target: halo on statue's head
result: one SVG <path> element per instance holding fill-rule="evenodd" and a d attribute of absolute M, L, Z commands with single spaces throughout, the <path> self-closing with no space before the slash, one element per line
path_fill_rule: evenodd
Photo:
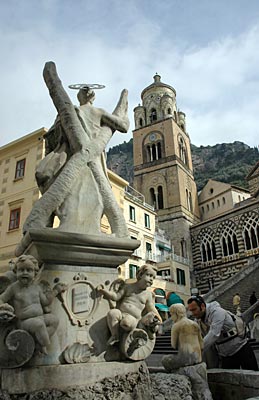
<path fill-rule="evenodd" d="M 68 86 L 71 89 L 79 90 L 81 89 L 85 90 L 90 89 L 94 89 L 94 90 L 98 89 L 102 89 L 105 88 L 105 85 L 97 84 L 72 84 Z"/>

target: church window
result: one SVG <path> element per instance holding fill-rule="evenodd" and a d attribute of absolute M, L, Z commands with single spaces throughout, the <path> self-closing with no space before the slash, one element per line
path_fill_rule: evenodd
<path fill-rule="evenodd" d="M 245 243 L 246 250 L 254 249 L 255 248 L 259 247 L 259 223 L 258 216 L 254 215 L 250 215 L 249 217 L 248 215 L 243 228 L 243 235 Z"/>
<path fill-rule="evenodd" d="M 151 110 L 150 121 L 151 123 L 157 120 L 157 112 L 155 108 L 152 108 Z"/>
<path fill-rule="evenodd" d="M 192 197 L 191 192 L 189 192 L 189 199 L 190 211 L 193 212 L 193 208 Z"/>
<path fill-rule="evenodd" d="M 231 255 L 236 254 L 239 252 L 237 238 L 235 231 L 235 226 L 233 225 L 228 225 L 224 227 L 223 227 L 221 231 L 220 230 L 221 244 L 222 252 L 223 256 L 227 256 Z"/>
<path fill-rule="evenodd" d="M 186 146 L 184 141 L 182 137 L 180 135 L 178 144 L 179 146 L 179 152 L 180 158 L 187 166 L 187 157 Z"/>
<path fill-rule="evenodd" d="M 217 206 L 220 207 L 220 200 L 218 198 L 217 202 Z"/>
<path fill-rule="evenodd" d="M 215 205 L 213 201 L 212 204 L 212 209 L 215 209 Z"/>
<path fill-rule="evenodd" d="M 202 208 L 202 212 L 204 215 L 204 207 L 202 205 L 201 210 Z"/>
<path fill-rule="evenodd" d="M 206 262 L 217 259 L 216 258 L 216 248 L 214 240 L 209 232 L 205 232 L 203 235 L 202 240 L 200 247 L 202 262 Z"/>
<path fill-rule="evenodd" d="M 155 192 L 154 188 L 150 188 L 150 204 L 156 209 L 157 209 L 156 198 Z"/>
<path fill-rule="evenodd" d="M 225 197 L 222 198 L 223 204 L 227 203 L 226 202 Z"/>
<path fill-rule="evenodd" d="M 210 209 L 209 204 L 207 204 L 207 211 L 211 210 Z"/>
<path fill-rule="evenodd" d="M 172 114 L 171 108 L 168 108 L 167 113 L 168 114 Z"/>
<path fill-rule="evenodd" d="M 143 125 L 143 119 L 141 117 L 139 120 L 139 126 L 142 127 Z"/>
<path fill-rule="evenodd" d="M 193 210 L 192 197 L 191 192 L 189 192 L 186 188 L 186 193 L 187 205 L 187 209 L 192 212 Z"/>
<path fill-rule="evenodd" d="M 162 156 L 161 147 L 161 142 L 158 142 L 157 145 L 157 154 L 159 160 Z"/>
<path fill-rule="evenodd" d="M 158 209 L 162 209 L 164 208 L 163 197 L 163 190 L 162 186 L 158 186 Z"/>
<path fill-rule="evenodd" d="M 150 145 L 148 145 L 146 146 L 146 150 L 147 162 L 148 162 L 152 161 L 151 152 L 151 150 Z"/>
<path fill-rule="evenodd" d="M 156 149 L 156 144 L 153 144 L 152 147 L 152 161 L 157 159 L 157 153 L 156 155 L 157 151 L 156 153 L 157 147 Z"/>

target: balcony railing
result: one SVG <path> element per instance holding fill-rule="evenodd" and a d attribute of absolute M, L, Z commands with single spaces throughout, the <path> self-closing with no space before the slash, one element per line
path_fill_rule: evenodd
<path fill-rule="evenodd" d="M 146 252 L 145 256 L 145 260 L 148 261 L 148 260 L 150 261 L 157 262 L 156 258 L 156 254 L 155 254 L 151 252 Z"/>
<path fill-rule="evenodd" d="M 150 252 L 146 252 L 144 258 L 147 262 L 148 260 L 159 263 L 173 260 L 174 261 L 187 265 L 190 265 L 190 260 L 181 256 L 177 255 L 173 253 L 165 254 L 157 254 Z M 141 251 L 137 249 L 133 254 L 134 255 L 141 257 Z M 134 254 L 137 250 L 138 253 Z"/>
<path fill-rule="evenodd" d="M 142 194 L 132 187 L 131 186 L 127 186 L 125 189 L 125 193 L 130 197 L 136 202 L 143 204 L 145 207 L 151 211 L 154 211 L 154 207 L 149 204 L 145 202 L 145 198 L 143 194 Z"/>

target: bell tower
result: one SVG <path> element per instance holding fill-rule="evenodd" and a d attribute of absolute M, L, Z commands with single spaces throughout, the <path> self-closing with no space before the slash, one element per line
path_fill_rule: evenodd
<path fill-rule="evenodd" d="M 185 114 L 177 109 L 175 88 L 162 82 L 160 76 L 156 73 L 154 77 L 154 82 L 143 90 L 141 94 L 142 103 L 134 108 L 135 128 L 133 132 L 134 166 L 134 187 L 145 196 L 145 201 L 154 206 L 158 214 L 158 222 L 160 227 L 165 230 L 171 238 L 175 253 L 186 258 L 191 258 L 191 247 L 189 227 L 195 223 L 199 222 L 199 211 L 196 185 L 194 180 L 189 136 L 186 130 Z"/>

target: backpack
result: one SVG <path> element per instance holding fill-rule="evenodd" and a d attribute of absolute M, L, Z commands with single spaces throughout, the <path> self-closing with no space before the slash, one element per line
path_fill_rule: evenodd
<path fill-rule="evenodd" d="M 228 311 L 227 311 L 228 313 L 231 317 L 235 324 L 235 325 L 237 332 L 237 336 L 243 339 L 244 338 L 247 336 L 248 332 L 248 330 L 245 321 L 241 318 L 243 317 L 234 314 Z"/>

